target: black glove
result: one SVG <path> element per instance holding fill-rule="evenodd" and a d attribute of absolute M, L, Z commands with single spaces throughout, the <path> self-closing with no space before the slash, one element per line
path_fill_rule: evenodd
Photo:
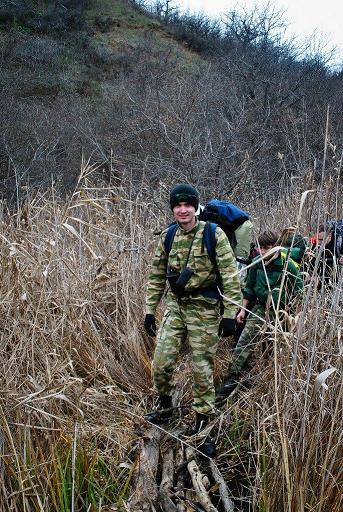
<path fill-rule="evenodd" d="M 222 318 L 220 322 L 218 331 L 218 335 L 223 337 L 227 337 L 235 334 L 236 330 L 236 324 L 235 319 L 223 318 Z"/>
<path fill-rule="evenodd" d="M 153 337 L 156 336 L 156 327 L 155 316 L 152 314 L 146 314 L 144 322 L 144 327 L 148 335 Z"/>

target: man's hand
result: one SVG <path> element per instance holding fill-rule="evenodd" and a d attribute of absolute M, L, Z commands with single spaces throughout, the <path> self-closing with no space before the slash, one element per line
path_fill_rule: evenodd
<path fill-rule="evenodd" d="M 155 316 L 152 314 L 146 314 L 144 322 L 144 327 L 148 335 L 153 337 L 156 336 L 156 325 Z"/>
<path fill-rule="evenodd" d="M 243 324 L 245 321 L 246 315 L 246 311 L 243 309 L 241 309 L 237 315 L 236 318 L 237 323 L 239 324 Z"/>
<path fill-rule="evenodd" d="M 236 330 L 236 326 L 235 319 L 223 318 L 222 318 L 220 322 L 218 331 L 218 335 L 223 337 L 227 337 L 235 334 Z"/>

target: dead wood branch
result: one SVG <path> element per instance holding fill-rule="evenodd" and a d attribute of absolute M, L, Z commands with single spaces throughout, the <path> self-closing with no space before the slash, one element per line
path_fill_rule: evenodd
<path fill-rule="evenodd" d="M 206 512 L 218 512 L 216 508 L 212 503 L 208 494 L 203 484 L 203 476 L 195 460 L 190 460 L 187 467 L 191 477 L 193 485 L 195 491 L 199 502 Z M 193 456 L 193 452 L 190 448 L 186 448 L 186 456 L 191 459 Z"/>
<path fill-rule="evenodd" d="M 163 512 L 178 512 L 178 509 L 170 497 L 164 490 L 160 490 L 159 496 L 160 502 Z"/>
<path fill-rule="evenodd" d="M 141 446 L 137 471 L 135 478 L 136 482 L 134 498 L 130 505 L 131 511 L 144 512 L 151 512 L 153 509 L 153 505 L 158 495 L 158 491 L 156 481 L 156 475 L 159 459 L 159 449 L 162 432 L 158 429 L 153 428 L 141 440 Z"/>
<path fill-rule="evenodd" d="M 216 464 L 215 461 L 211 460 L 210 465 L 211 471 L 214 479 L 219 485 L 219 492 L 222 500 L 222 504 L 225 512 L 234 512 L 234 506 L 233 502 L 230 497 L 228 489 L 223 477 Z"/>
<path fill-rule="evenodd" d="M 169 447 L 163 457 L 162 476 L 159 493 L 159 497 L 163 511 L 166 512 L 177 512 L 177 508 L 173 502 L 170 495 L 171 489 L 173 486 L 174 464 L 174 455 L 173 448 Z"/>
<path fill-rule="evenodd" d="M 170 493 L 170 490 L 173 485 L 174 462 L 174 457 L 173 448 L 169 447 L 163 457 L 162 476 L 160 487 Z"/>
<path fill-rule="evenodd" d="M 187 465 L 184 460 L 184 449 L 182 443 L 176 453 L 175 464 L 176 468 L 175 472 L 176 486 L 176 492 L 175 494 L 178 499 L 177 508 L 178 512 L 186 512 L 186 506 L 184 502 L 185 498 L 185 470 L 187 469 Z"/>

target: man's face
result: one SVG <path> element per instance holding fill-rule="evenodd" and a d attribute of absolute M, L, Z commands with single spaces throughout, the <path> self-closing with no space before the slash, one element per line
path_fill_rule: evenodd
<path fill-rule="evenodd" d="M 175 220 L 181 225 L 190 226 L 195 223 L 195 210 L 194 206 L 186 202 L 180 202 L 173 208 L 173 212 Z"/>
<path fill-rule="evenodd" d="M 318 243 L 319 245 L 323 243 L 326 245 L 330 242 L 332 237 L 332 233 L 324 232 L 319 232 L 317 236 Z"/>

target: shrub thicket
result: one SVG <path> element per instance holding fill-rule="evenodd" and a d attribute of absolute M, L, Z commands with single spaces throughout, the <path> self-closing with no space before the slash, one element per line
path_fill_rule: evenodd
<path fill-rule="evenodd" d="M 62 34 L 52 28 L 43 33 L 12 21 L 11 29 L 1 30 L 1 107 L 0 172 L 3 194 L 17 198 L 26 186 L 47 186 L 55 179 L 64 190 L 70 188 L 77 177 L 80 155 L 85 154 L 101 164 L 102 173 L 107 176 L 111 167 L 124 181 L 128 175 L 139 188 L 143 176 L 148 176 L 154 185 L 163 178 L 169 182 L 188 178 L 214 193 L 235 191 L 239 201 L 248 190 L 258 196 L 266 185 L 274 193 L 285 178 L 302 179 L 313 167 L 316 177 L 320 176 L 322 165 L 322 150 L 329 107 L 329 167 L 334 174 L 342 142 L 342 73 L 329 69 L 324 53 L 301 51 L 294 42 L 286 42 L 283 36 L 284 22 L 280 12 L 273 10 L 228 13 L 222 28 L 202 15 L 181 14 L 170 7 L 153 13 L 154 19 L 148 18 L 146 8 L 135 12 L 130 2 L 114 1 L 115 15 L 109 15 L 93 0 L 89 8 L 84 3 L 68 4 L 69 8 L 84 9 L 86 23 L 83 30 L 70 28 Z M 203 56 L 190 49 L 190 42 L 184 34 L 192 33 Z M 111 22 L 111 29 L 99 27 L 99 15 L 103 11 Z M 186 47 L 177 46 L 170 36 L 177 34 Z"/>
<path fill-rule="evenodd" d="M 40 33 L 47 33 L 53 31 L 65 31 L 78 29 L 82 28 L 84 21 L 84 11 L 88 0 L 47 0 L 40 2 L 36 0 L 2 0 L 0 6 L 0 23 L 5 24 L 13 24 L 23 30 L 30 30 Z"/>

